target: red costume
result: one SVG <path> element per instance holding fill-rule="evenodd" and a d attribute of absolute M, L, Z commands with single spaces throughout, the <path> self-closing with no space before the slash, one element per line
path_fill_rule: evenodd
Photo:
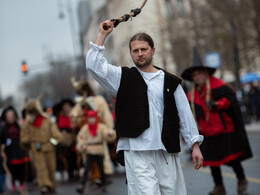
<path fill-rule="evenodd" d="M 194 92 L 190 92 L 188 97 L 190 102 L 192 103 L 193 95 L 194 97 L 195 113 L 199 129 L 201 134 L 204 135 L 205 139 L 201 147 L 202 152 L 204 157 L 204 166 L 219 166 L 227 163 L 233 160 L 238 159 L 242 160 L 248 158 L 252 156 L 245 131 L 238 104 L 234 93 L 223 81 L 212 76 L 211 75 L 209 79 L 210 87 L 210 100 L 216 103 L 214 109 L 209 109 L 206 103 L 207 89 L 206 84 L 202 87 L 196 87 Z"/>

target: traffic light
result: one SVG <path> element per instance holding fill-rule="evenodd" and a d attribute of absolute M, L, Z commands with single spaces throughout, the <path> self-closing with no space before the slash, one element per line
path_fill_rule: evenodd
<path fill-rule="evenodd" d="M 26 75 L 27 74 L 29 69 L 27 63 L 24 61 L 23 60 L 21 67 L 22 72 Z"/>

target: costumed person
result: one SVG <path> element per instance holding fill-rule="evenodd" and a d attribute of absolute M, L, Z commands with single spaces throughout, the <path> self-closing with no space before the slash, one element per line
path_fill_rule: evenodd
<path fill-rule="evenodd" d="M 1 195 L 4 191 L 4 185 L 5 177 L 5 173 L 2 163 L 3 165 L 3 160 L 2 153 L 0 150 L 0 193 Z"/>
<path fill-rule="evenodd" d="M 210 195 L 222 195 L 226 194 L 222 178 L 220 166 L 223 165 L 227 165 L 231 166 L 236 174 L 238 180 L 237 191 L 240 193 L 246 191 L 248 183 L 245 176 L 241 161 L 246 159 L 252 157 L 251 151 L 246 134 L 240 109 L 236 96 L 232 89 L 223 81 L 213 76 L 216 69 L 214 68 L 204 66 L 196 48 L 194 50 L 193 65 L 185 70 L 184 71 L 181 76 L 188 81 L 193 82 L 193 86 L 191 91 L 188 96 L 200 132 L 204 137 L 203 143 L 200 147 L 204 158 L 203 166 L 210 166 L 211 172 L 215 185 L 212 191 L 209 192 Z"/>
<path fill-rule="evenodd" d="M 155 47 L 152 39 L 147 33 L 139 33 L 134 35 L 130 40 L 129 44 L 130 54 L 135 65 L 132 68 L 110 65 L 103 54 L 105 49 L 104 42 L 108 35 L 113 31 L 114 23 L 109 20 L 101 23 L 99 27 L 99 31 L 95 43 L 90 42 L 90 48 L 87 54 L 86 61 L 86 66 L 91 75 L 107 90 L 116 95 L 116 132 L 119 139 L 117 147 L 119 162 L 125 166 L 128 189 L 128 194 L 134 195 L 138 194 L 147 195 L 171 194 L 179 195 L 183 195 L 187 194 L 184 178 L 178 153 L 180 152 L 180 138 L 179 134 L 181 133 L 188 145 L 194 149 L 192 153 L 194 168 L 198 169 L 202 166 L 203 158 L 200 151 L 199 145 L 203 140 L 203 136 L 199 135 L 198 130 L 187 99 L 185 94 L 181 86 L 181 79 L 153 65 L 153 57 L 155 53 Z M 103 30 L 106 25 L 107 30 Z"/>
<path fill-rule="evenodd" d="M 84 110 L 94 110 L 98 111 L 98 116 L 102 123 L 108 127 L 109 128 L 113 129 L 114 125 L 113 117 L 105 98 L 99 95 L 94 95 L 94 93 L 88 82 L 84 81 L 79 82 L 72 78 L 72 83 L 76 90 L 79 96 L 75 99 L 76 104 L 71 112 L 72 121 L 74 121 L 74 126 L 78 126 L 80 127 L 86 123 L 85 119 L 84 114 Z M 107 140 L 104 140 L 104 152 L 105 150 L 104 159 L 104 170 L 106 175 L 108 176 L 113 174 L 113 172 L 111 160 L 111 156 L 108 148 L 108 143 Z M 101 176 L 98 170 L 97 164 L 95 163 L 94 163 L 91 170 L 92 182 L 92 183 L 96 183 L 98 186 L 100 183 L 100 178 Z M 107 183 L 110 183 L 109 178 L 107 178 Z M 115 140 L 114 142 L 110 143 L 109 144 L 115 144 Z M 81 124 L 79 125 L 75 125 L 76 124 Z M 81 120 L 77 119 L 81 118 Z"/>
<path fill-rule="evenodd" d="M 98 114 L 96 111 L 90 110 L 91 111 L 86 111 L 87 123 L 81 129 L 78 135 L 77 136 L 77 150 L 84 154 L 82 155 L 87 155 L 87 158 L 84 172 L 80 187 L 75 190 L 79 193 L 83 193 L 86 182 L 87 184 L 88 177 L 88 173 L 94 161 L 95 163 L 96 161 L 101 177 L 103 191 L 105 191 L 105 185 L 106 181 L 105 177 L 103 161 L 105 151 L 104 150 L 104 146 L 103 144 L 104 140 L 110 141 L 114 141 L 116 138 L 116 134 L 114 130 L 110 129 L 105 125 L 99 122 L 98 119 Z"/>
<path fill-rule="evenodd" d="M 47 114 L 43 112 L 42 108 L 38 99 L 34 100 L 30 100 L 25 107 L 26 111 L 26 116 L 25 123 L 22 128 L 21 133 L 21 143 L 23 147 L 31 151 L 32 156 L 34 165 L 36 170 L 37 180 L 38 185 L 40 190 L 42 194 L 56 191 L 55 175 L 56 167 L 56 145 L 62 141 L 62 135 L 56 125 L 50 118 Z"/>
<path fill-rule="evenodd" d="M 0 130 L 1 134 L 0 138 L 1 144 L 1 148 L 5 148 L 3 152 L 6 157 L 6 162 L 7 168 L 10 173 L 12 190 L 14 191 L 16 190 L 16 186 L 15 182 L 19 180 L 19 190 L 21 191 L 25 191 L 25 187 L 24 183 L 26 182 L 26 176 L 28 176 L 28 172 L 26 172 L 26 166 L 28 169 L 28 162 L 30 162 L 30 159 L 25 150 L 22 149 L 20 145 L 20 130 L 21 130 L 20 126 L 18 122 L 18 115 L 15 109 L 11 106 L 9 106 L 3 110 L 2 117 L 1 117 L 4 123 Z"/>
<path fill-rule="evenodd" d="M 3 165 L 4 160 L 3 159 L 2 153 L 3 151 L 1 150 L 4 150 L 4 146 L 3 149 L 1 146 L 0 151 L 0 193 L 1 195 L 4 191 L 5 175 L 5 171 Z M 2 127 L 4 124 L 3 119 L 2 121 L 2 117 L 0 117 L 0 139 L 1 137 L 1 131 Z"/>
<path fill-rule="evenodd" d="M 57 114 L 57 124 L 63 136 L 63 140 L 62 144 L 58 145 L 57 148 L 57 169 L 62 175 L 63 177 L 63 171 L 67 170 L 69 178 L 69 181 L 73 181 L 77 178 L 74 173 L 74 170 L 77 170 L 77 162 L 76 164 L 77 157 L 75 145 L 76 141 L 76 136 L 74 131 L 73 131 L 70 117 L 70 113 L 74 105 L 73 101 L 69 99 L 63 99 L 55 108 L 54 106 L 55 114 Z"/>

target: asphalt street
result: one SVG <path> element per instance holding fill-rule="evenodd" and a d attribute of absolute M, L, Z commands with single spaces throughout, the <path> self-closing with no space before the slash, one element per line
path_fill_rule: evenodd
<path fill-rule="evenodd" d="M 205 167 L 197 171 L 193 169 L 192 161 L 191 163 L 190 159 L 190 155 L 185 152 L 186 146 L 182 144 L 182 151 L 180 155 L 181 160 L 187 189 L 188 195 L 207 195 L 209 191 L 213 188 L 213 182 L 211 177 L 209 168 Z M 260 124 L 257 124 L 252 127 L 247 127 L 248 131 L 248 135 L 253 153 L 254 157 L 250 159 L 243 162 L 242 164 L 244 168 L 249 184 L 247 192 L 242 195 L 260 195 L 260 129 Z M 108 185 L 106 193 L 104 193 L 99 189 L 95 186 L 88 186 L 86 189 L 84 194 L 97 195 L 127 195 L 127 188 L 125 175 L 124 168 L 120 167 L 114 175 L 109 178 L 111 180 L 111 184 Z M 231 168 L 226 166 L 222 166 L 222 172 L 227 193 L 227 195 L 237 195 L 237 181 L 234 173 Z M 68 195 L 72 195 L 77 194 L 75 190 L 78 185 L 78 182 L 70 183 L 66 182 L 64 183 L 58 183 L 57 192 L 54 194 Z M 39 195 L 40 193 L 35 185 L 31 184 L 27 186 L 28 192 L 27 194 L 34 195 Z M 17 194 L 21 194 L 18 192 L 12 192 L 9 190 L 4 194 L 10 195 Z"/>

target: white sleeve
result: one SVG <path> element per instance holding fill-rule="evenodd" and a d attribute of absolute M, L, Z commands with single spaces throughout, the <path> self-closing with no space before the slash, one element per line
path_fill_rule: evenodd
<path fill-rule="evenodd" d="M 115 95 L 116 95 L 120 84 L 122 72 L 122 68 L 109 64 L 103 54 L 105 49 L 105 47 L 96 45 L 94 43 L 90 42 L 90 48 L 87 54 L 86 59 L 86 68 L 97 82 L 108 91 Z"/>
<path fill-rule="evenodd" d="M 178 112 L 180 120 L 180 130 L 181 134 L 188 146 L 189 147 L 191 148 L 194 143 L 197 142 L 200 144 L 201 144 L 204 138 L 201 134 L 200 136 L 199 134 L 196 123 L 191 110 L 187 97 L 181 85 L 179 85 L 175 91 L 174 94 L 175 99 Z"/>

